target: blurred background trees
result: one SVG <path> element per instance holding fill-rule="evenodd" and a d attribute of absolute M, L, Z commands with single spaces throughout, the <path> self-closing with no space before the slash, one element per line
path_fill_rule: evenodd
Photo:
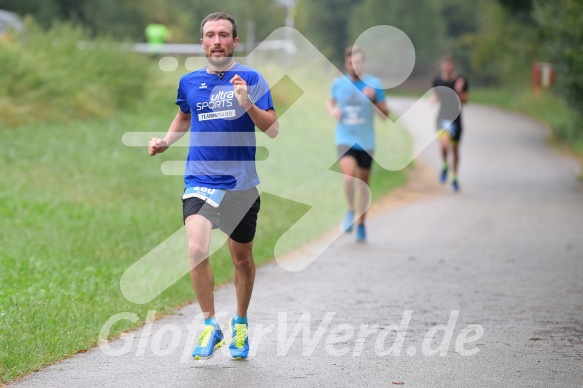
<path fill-rule="evenodd" d="M 426 86 L 437 71 L 439 58 L 446 53 L 452 53 L 457 60 L 459 71 L 469 77 L 473 87 L 501 87 L 519 89 L 530 88 L 533 63 L 537 61 L 551 62 L 555 68 L 556 92 L 566 99 L 575 111 L 583 113 L 583 0 L 477 0 L 470 2 L 463 0 L 390 0 L 296 0 L 292 14 L 296 27 L 329 59 L 342 70 L 342 50 L 368 28 L 380 24 L 394 25 L 404 31 L 414 43 L 417 57 L 411 85 Z M 172 43 L 198 43 L 200 20 L 209 13 L 219 9 L 213 0 L 167 0 L 162 4 L 156 0 L 0 0 L 0 8 L 23 15 L 30 15 L 46 30 L 56 21 L 70 23 L 85 30 L 89 36 L 102 37 L 118 41 L 144 41 L 144 28 L 154 18 L 163 19 L 170 30 Z M 224 0 L 219 7 L 232 14 L 239 21 L 239 35 L 244 43 L 247 39 L 247 25 L 253 21 L 255 42 L 263 40 L 274 30 L 285 25 L 287 10 L 281 0 Z M 379 41 L 378 50 L 391 50 Z"/>

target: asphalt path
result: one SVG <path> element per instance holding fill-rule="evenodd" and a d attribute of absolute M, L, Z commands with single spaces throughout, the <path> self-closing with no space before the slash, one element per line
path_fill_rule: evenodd
<path fill-rule="evenodd" d="M 195 304 L 185 307 L 178 314 L 155 321 L 136 332 L 37 372 L 13 385 L 23 387 L 125 387 L 129 386 L 184 387 L 368 386 L 373 387 L 583 387 L 583 192 L 580 163 L 548 144 L 548 130 L 532 119 L 492 108 L 469 104 L 464 111 L 465 132 L 462 144 L 461 193 L 437 185 L 439 164 L 437 145 L 434 141 L 418 158 L 429 166 L 430 178 L 408 184 L 409 193 L 432 192 L 375 213 L 368 222 L 369 243 L 355 244 L 354 235 L 345 235 L 333 243 L 315 262 L 302 271 L 288 272 L 274 262 L 259 269 L 249 315 L 252 356 L 246 361 L 231 360 L 226 345 L 211 360 L 195 362 L 190 356 L 200 325 Z M 235 308 L 233 285 L 218 288 L 216 298 L 219 320 L 229 338 L 227 323 Z M 433 118 L 427 115 L 411 118 L 406 124 L 421 145 L 431 141 Z M 390 105 L 394 112 L 404 112 L 413 101 L 393 100 Z M 308 246 L 290 256 L 289 260 L 300 260 Z M 314 244 L 328 244 L 324 239 Z"/>

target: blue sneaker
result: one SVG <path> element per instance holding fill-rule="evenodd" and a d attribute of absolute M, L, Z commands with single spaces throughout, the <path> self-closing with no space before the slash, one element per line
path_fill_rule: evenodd
<path fill-rule="evenodd" d="M 232 340 L 229 347 L 230 353 L 233 358 L 237 360 L 245 360 L 248 356 L 249 351 L 248 330 L 248 324 L 244 323 L 240 324 L 236 323 L 234 317 L 231 321 Z"/>
<path fill-rule="evenodd" d="M 351 233 L 353 229 L 353 225 L 354 213 L 353 211 L 347 211 L 343 222 L 341 226 L 341 231 L 342 231 L 346 233 Z"/>
<path fill-rule="evenodd" d="M 459 192 L 459 185 L 457 181 L 458 180 L 453 180 L 452 183 L 452 188 L 454 192 Z"/>
<path fill-rule="evenodd" d="M 202 334 L 198 338 L 197 346 L 193 351 L 192 355 L 195 360 L 203 360 L 211 358 L 214 354 L 215 351 L 225 344 L 222 332 L 219 328 L 216 328 L 212 325 L 206 325 L 203 330 Z"/>
<path fill-rule="evenodd" d="M 366 240 L 366 232 L 364 224 L 359 224 L 361 225 L 357 225 L 357 229 L 356 238 L 357 242 L 365 242 Z"/>
<path fill-rule="evenodd" d="M 444 167 L 442 170 L 440 178 L 441 183 L 445 183 L 447 181 L 448 169 L 447 167 Z"/>

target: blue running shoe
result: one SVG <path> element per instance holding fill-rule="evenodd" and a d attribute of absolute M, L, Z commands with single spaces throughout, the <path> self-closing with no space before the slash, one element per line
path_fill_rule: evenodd
<path fill-rule="evenodd" d="M 353 211 L 347 211 L 343 222 L 341 226 L 341 231 L 347 233 L 351 233 L 353 229 L 353 225 L 354 213 Z"/>
<path fill-rule="evenodd" d="M 357 242 L 365 242 L 366 240 L 366 232 L 364 224 L 360 224 L 362 225 L 357 225 L 357 231 L 356 238 Z"/>
<path fill-rule="evenodd" d="M 457 181 L 458 180 L 453 180 L 452 183 L 452 188 L 454 192 L 459 192 L 459 185 Z"/>
<path fill-rule="evenodd" d="M 442 170 L 440 178 L 441 183 L 446 183 L 447 179 L 448 172 L 448 168 L 446 167 L 445 166 Z"/>
<path fill-rule="evenodd" d="M 225 344 L 222 332 L 219 328 L 216 328 L 212 325 L 206 325 L 204 328 L 202 333 L 198 339 L 197 346 L 193 351 L 192 355 L 195 360 L 203 360 L 211 358 L 214 354 L 215 351 Z"/>
<path fill-rule="evenodd" d="M 244 323 L 235 323 L 235 317 L 231 321 L 232 340 L 229 347 L 230 353 L 233 358 L 237 360 L 245 360 L 248 356 L 249 351 L 248 330 L 248 324 Z"/>

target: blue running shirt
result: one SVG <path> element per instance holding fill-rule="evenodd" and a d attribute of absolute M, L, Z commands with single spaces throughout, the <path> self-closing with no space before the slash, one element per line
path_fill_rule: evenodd
<path fill-rule="evenodd" d="M 385 101 L 384 89 L 381 81 L 377 78 L 366 74 L 362 80 L 351 81 L 349 74 L 335 79 L 332 85 L 330 96 L 336 101 L 343 114 L 341 120 L 337 123 L 335 140 L 337 145 L 345 145 L 360 150 L 371 151 L 375 149 L 374 120 L 374 110 L 372 102 L 361 92 L 368 86 L 375 89 L 376 99 L 379 103 Z"/>
<path fill-rule="evenodd" d="M 249 93 L 259 108 L 264 110 L 273 109 L 273 103 L 268 84 L 259 73 L 248 67 L 236 63 L 232 68 L 225 72 L 222 79 L 216 74 L 206 73 L 206 67 L 195 71 L 182 77 L 179 84 L 176 103 L 183 113 L 191 114 L 190 139 L 190 146 L 185 169 L 185 187 L 201 186 L 210 188 L 234 190 L 244 190 L 257 186 L 259 182 L 255 166 L 256 144 L 254 123 L 244 109 L 239 106 L 230 80 L 237 74 L 247 82 Z"/>

